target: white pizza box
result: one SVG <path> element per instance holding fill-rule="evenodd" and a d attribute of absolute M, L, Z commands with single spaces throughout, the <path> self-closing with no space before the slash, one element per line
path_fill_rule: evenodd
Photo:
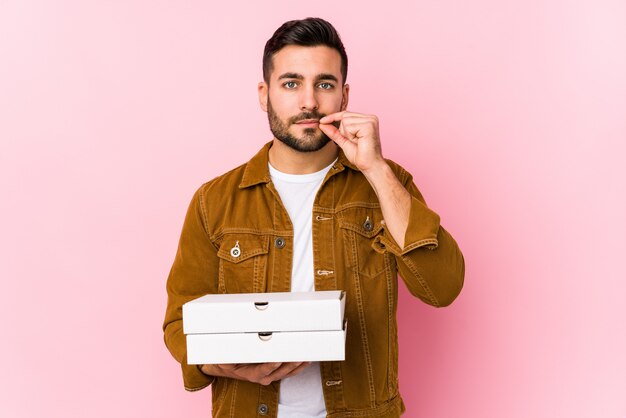
<path fill-rule="evenodd" d="M 257 293 L 223 294 L 209 294 L 183 304 L 183 330 L 185 334 L 236 333 L 249 332 L 317 331 L 342 330 L 345 307 L 345 292 L 337 289 L 332 291 Z"/>
<path fill-rule="evenodd" d="M 233 333 L 207 334 L 187 334 L 187 364 L 220 364 L 243 363 L 286 362 L 322 361 L 345 361 L 345 341 L 348 323 L 344 323 L 343 330 L 323 331 L 305 331 Z"/>

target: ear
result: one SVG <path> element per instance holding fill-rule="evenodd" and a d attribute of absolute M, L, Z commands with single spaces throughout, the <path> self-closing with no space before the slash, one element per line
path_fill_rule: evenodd
<path fill-rule="evenodd" d="M 264 82 L 260 82 L 258 85 L 258 92 L 259 102 L 261 109 L 265 112 L 267 112 L 268 89 L 268 85 Z"/>
<path fill-rule="evenodd" d="M 348 106 L 349 96 L 349 85 L 347 84 L 345 84 L 342 89 L 342 106 L 341 111 L 345 111 L 346 110 Z"/>

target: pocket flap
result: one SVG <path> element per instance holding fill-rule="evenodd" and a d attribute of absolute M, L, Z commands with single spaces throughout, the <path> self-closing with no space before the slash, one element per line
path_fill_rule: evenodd
<path fill-rule="evenodd" d="M 239 263 L 257 255 L 268 253 L 269 245 L 269 235 L 243 234 L 229 234 L 224 237 L 217 254 L 218 257 L 233 263 Z"/>
<path fill-rule="evenodd" d="M 367 238 L 372 238 L 379 234 L 381 230 L 386 226 L 382 218 L 382 214 L 378 211 L 367 208 L 352 208 L 347 216 L 342 216 L 339 220 L 339 226 L 342 228 L 351 230 Z"/>

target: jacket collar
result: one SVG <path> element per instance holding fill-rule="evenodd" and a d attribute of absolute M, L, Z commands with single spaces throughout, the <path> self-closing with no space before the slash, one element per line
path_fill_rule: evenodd
<path fill-rule="evenodd" d="M 265 144 L 257 153 L 246 165 L 242 179 L 239 185 L 240 189 L 256 185 L 262 183 L 270 183 L 270 177 L 268 165 L 269 157 L 269 150 L 273 142 L 273 140 Z M 349 162 L 342 150 L 340 148 L 339 151 L 337 161 L 334 166 L 335 168 L 335 172 L 340 172 L 346 167 L 356 171 L 359 171 L 355 165 Z"/>

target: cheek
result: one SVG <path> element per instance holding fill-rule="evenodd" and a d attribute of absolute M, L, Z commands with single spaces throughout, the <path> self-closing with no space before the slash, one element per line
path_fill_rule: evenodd
<path fill-rule="evenodd" d="M 325 102 L 324 110 L 326 110 L 326 114 L 329 114 L 337 112 L 341 110 L 342 102 L 342 97 L 340 94 L 339 96 L 330 98 L 326 101 Z"/>
<path fill-rule="evenodd" d="M 269 97 L 272 102 L 278 104 L 276 105 L 282 104 L 286 104 L 295 101 L 297 95 L 292 92 L 286 90 L 277 86 L 269 89 Z"/>
<path fill-rule="evenodd" d="M 298 113 L 298 109 L 294 110 L 290 108 L 283 103 L 278 104 L 274 104 L 274 102 L 272 102 L 272 109 L 274 110 L 274 114 L 284 122 Z"/>

